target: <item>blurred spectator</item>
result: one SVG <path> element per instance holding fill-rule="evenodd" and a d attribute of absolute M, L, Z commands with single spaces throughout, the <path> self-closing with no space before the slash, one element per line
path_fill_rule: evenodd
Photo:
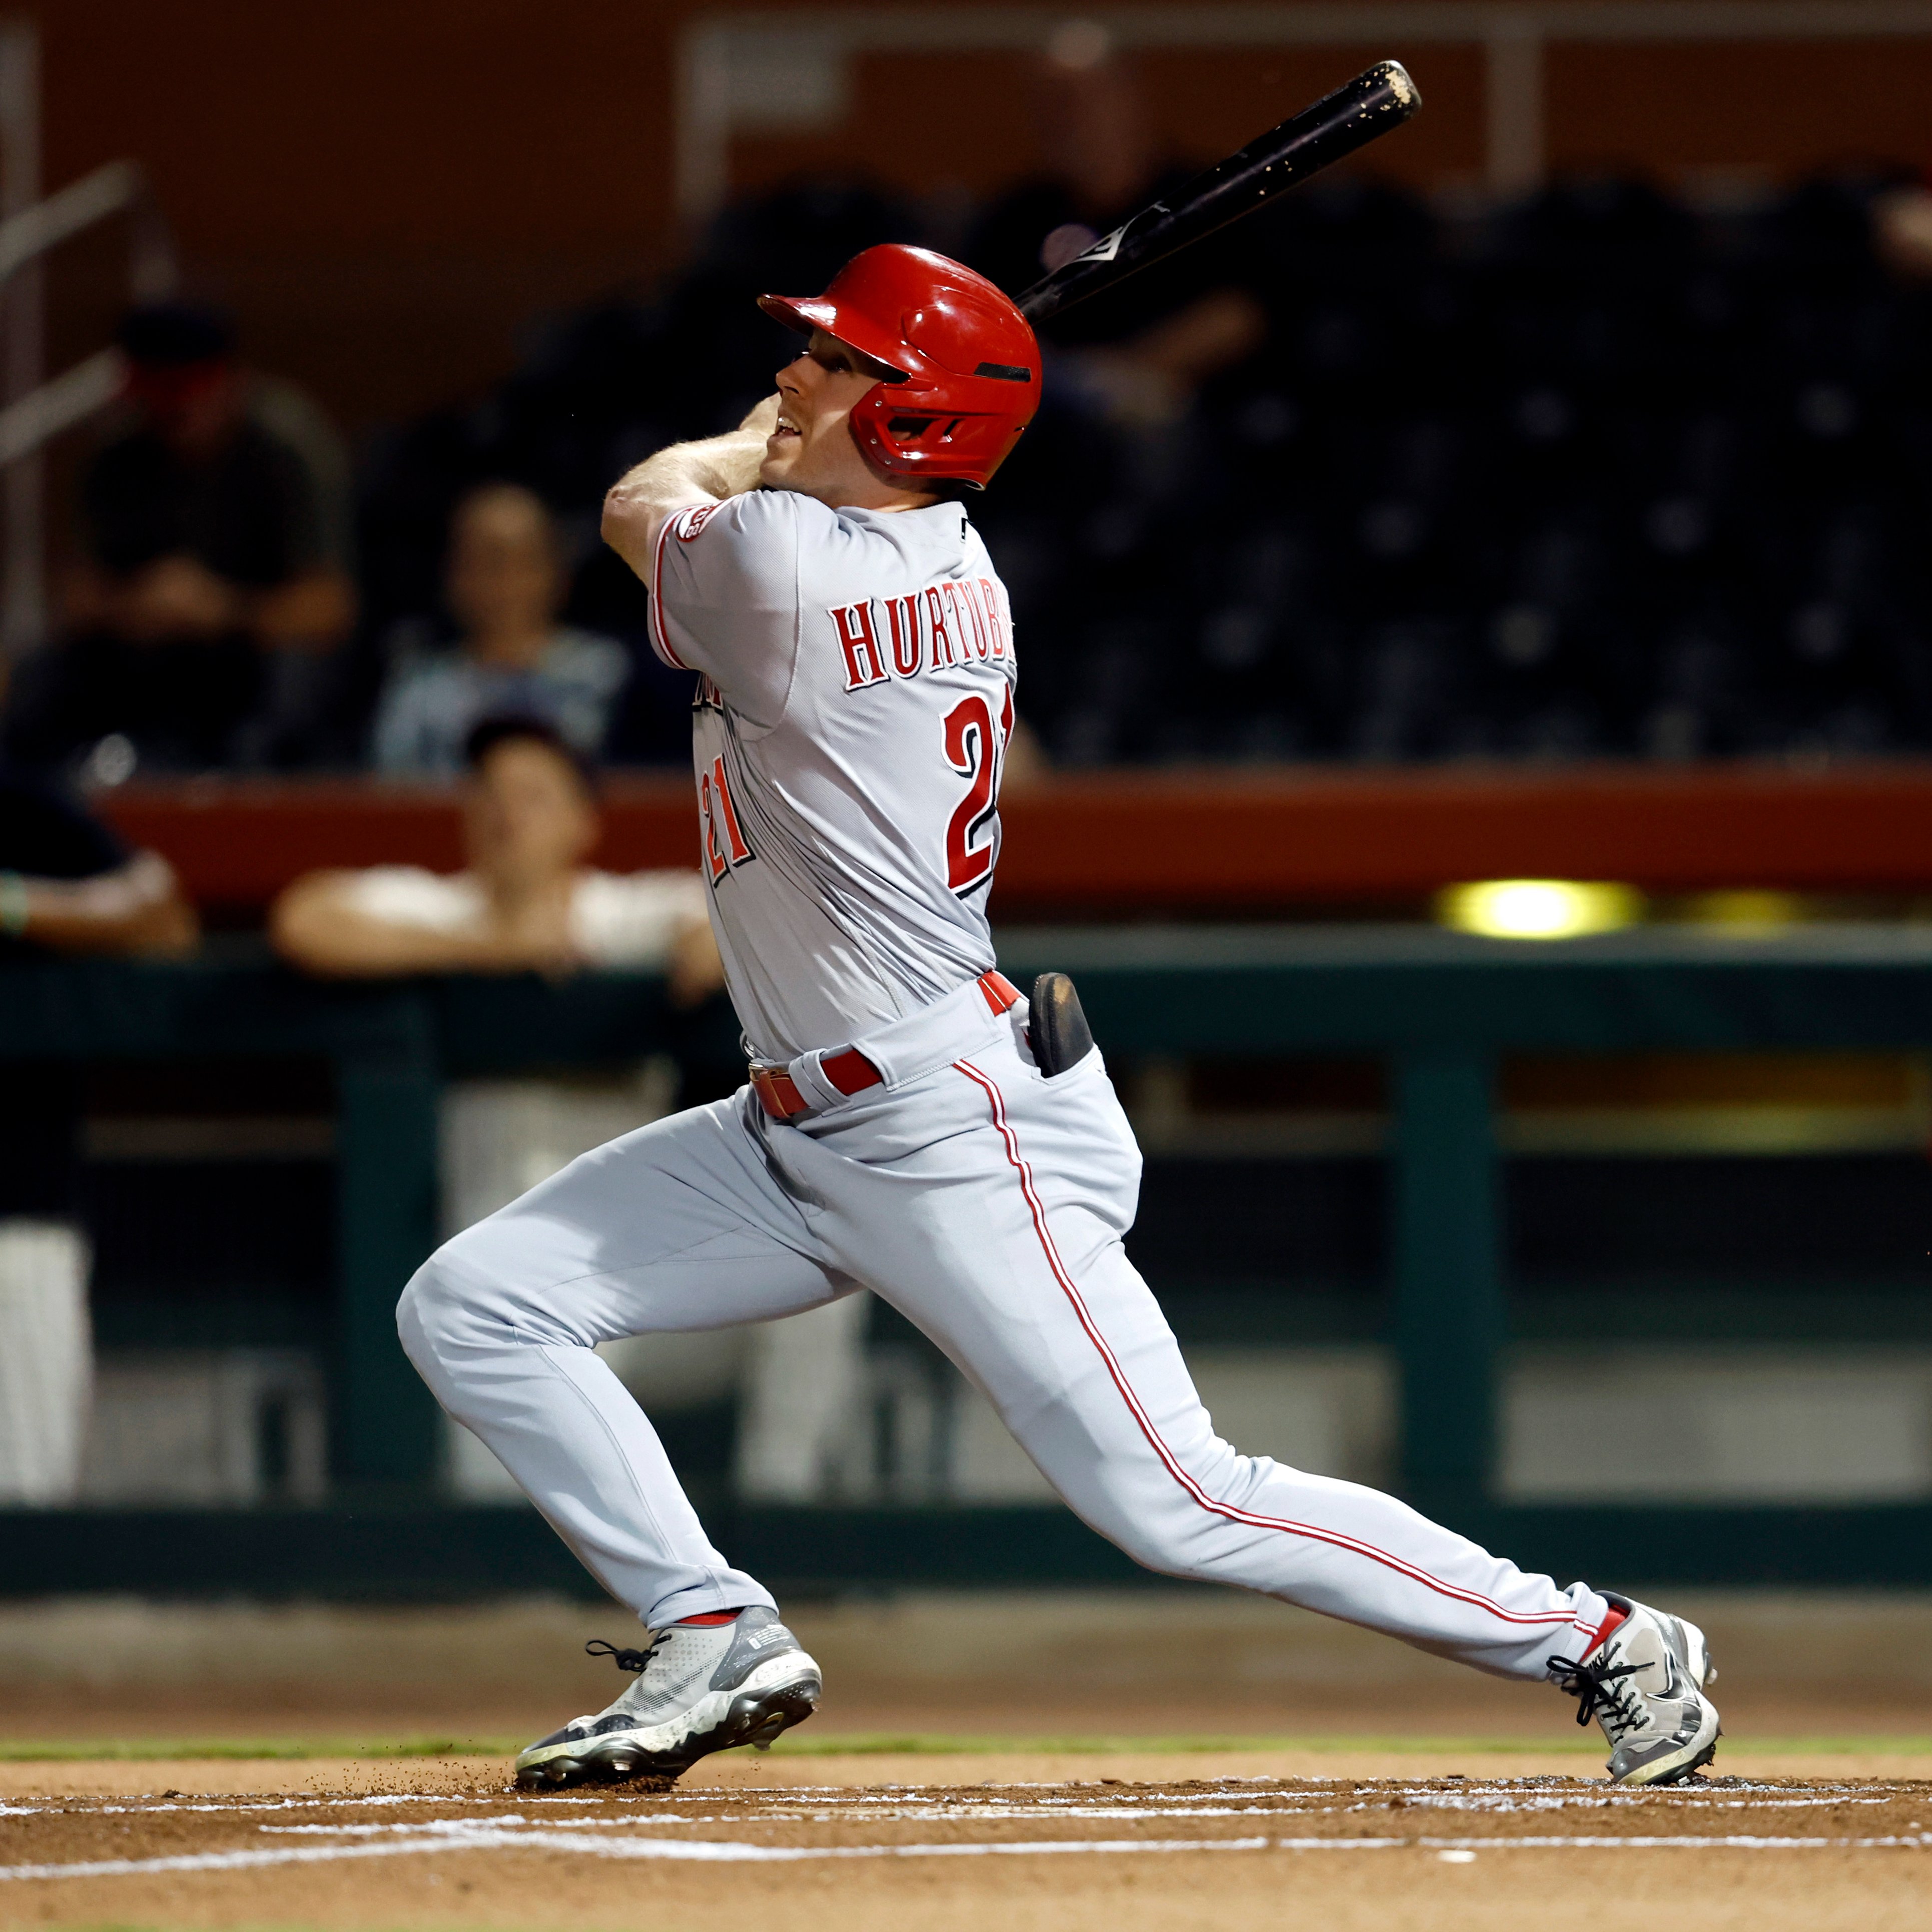
<path fill-rule="evenodd" d="M 1563 178 L 1520 203 L 1436 206 L 1352 168 L 1306 186 L 1232 230 L 1055 320 L 1042 412 L 973 515 L 1011 592 L 1025 658 L 1021 706 L 1058 766 L 1148 760 L 1859 756 L 1932 747 L 1932 421 L 1925 381 L 1932 274 L 1912 274 L 1913 236 L 1932 236 L 1932 196 L 1897 170 L 1834 176 L 1724 205 L 1691 203 L 1618 176 Z M 906 212 L 860 190 L 797 182 L 734 205 L 657 306 L 612 302 L 556 326 L 523 370 L 482 405 L 428 419 L 393 440 L 373 474 L 367 532 L 383 613 L 408 616 L 434 602 L 446 506 L 485 475 L 525 478 L 564 516 L 589 516 L 605 482 L 652 448 L 739 419 L 782 348 L 752 300 L 762 288 L 813 286 L 866 242 L 908 237 Z M 1044 172 L 992 206 L 956 251 L 1018 290 L 1165 185 L 1128 72 L 1091 22 L 1064 27 L 1040 74 Z M 640 652 L 604 748 L 606 758 L 667 760 L 688 754 L 687 680 Z M 592 554 L 572 589 L 572 620 L 640 644 L 643 590 L 608 552 Z M 1232 300 L 1196 312 L 1206 272 Z"/>
<path fill-rule="evenodd" d="M 77 954 L 177 954 L 192 950 L 198 938 L 198 922 L 166 861 L 151 850 L 130 853 L 106 826 L 50 786 L 18 776 L 0 774 L 0 955 L 24 947 Z"/>
<path fill-rule="evenodd" d="M 556 729 L 540 722 L 514 717 L 485 718 L 469 735 L 464 822 L 467 869 L 452 876 L 406 866 L 316 872 L 296 880 L 272 908 L 271 937 L 283 956 L 310 973 L 342 977 L 453 972 L 565 974 L 581 966 L 664 968 L 674 1005 L 691 1007 L 723 983 L 702 881 L 695 872 L 661 871 L 616 876 L 586 865 L 600 832 L 596 802 L 587 771 Z"/>
<path fill-rule="evenodd" d="M 5 1071 L 6 1106 L 0 1110 L 0 1506 L 70 1502 L 78 1490 L 92 1377 L 87 1301 L 90 1250 L 78 1222 L 81 1098 L 79 1070 L 69 1061 L 10 1063 Z M 197 922 L 166 862 L 152 852 L 130 853 L 106 826 L 58 792 L 27 778 L 0 773 L 0 961 L 40 950 L 70 954 L 176 954 L 190 949 L 197 938 Z"/>
<path fill-rule="evenodd" d="M 300 761 L 324 706 L 330 654 L 347 634 L 354 618 L 347 461 L 328 426 L 298 391 L 250 372 L 238 358 L 231 326 L 219 314 L 178 303 L 135 310 L 118 332 L 128 370 L 125 415 L 87 466 L 80 490 L 80 562 L 68 586 L 65 639 L 22 668 L 8 716 L 8 742 L 16 758 L 53 763 L 115 734 L 130 741 L 141 764 L 166 769 Z"/>
<path fill-rule="evenodd" d="M 907 208 L 866 186 L 809 178 L 791 181 L 726 208 L 701 239 L 691 260 L 652 301 L 623 290 L 533 333 L 518 370 L 485 400 L 439 410 L 373 440 L 363 482 L 362 584 L 370 632 L 379 638 L 431 629 L 442 608 L 445 541 L 452 506 L 486 481 L 514 481 L 535 491 L 566 530 L 592 534 L 609 482 L 655 448 L 735 425 L 769 388 L 770 372 L 793 352 L 784 329 L 757 309 L 756 296 L 767 290 L 822 287 L 848 256 L 874 242 L 926 239 Z M 646 593 L 633 573 L 607 546 L 589 542 L 574 561 L 564 610 L 570 623 L 621 640 L 632 654 L 632 676 L 614 704 L 600 755 L 610 763 L 689 764 L 689 677 L 662 664 L 648 647 Z"/>
<path fill-rule="evenodd" d="M 547 722 L 580 756 L 595 757 L 602 748 L 613 708 L 628 675 L 628 656 L 616 640 L 556 622 L 567 586 L 557 532 L 546 507 L 531 490 L 500 482 L 476 489 L 459 502 L 452 519 L 446 597 L 464 634 L 454 649 L 408 651 L 391 674 L 380 699 L 373 739 L 374 764 L 389 774 L 454 774 L 464 769 L 465 742 L 484 717 L 523 715 Z"/>
<path fill-rule="evenodd" d="M 1156 264 L 1044 325 L 1048 374 L 1040 412 L 993 490 L 972 505 L 972 514 L 1007 584 L 1027 656 L 1018 702 L 1056 760 L 1087 764 L 1132 755 L 1198 755 L 1186 694 L 1158 688 L 1204 616 L 1198 592 L 1174 580 L 1198 554 L 1202 511 L 1223 489 L 1233 467 L 1214 446 L 1204 406 L 1260 365 L 1270 314 L 1254 284 L 1252 230 L 1238 250 L 1208 237 L 1176 262 Z M 1192 171 L 1162 161 L 1132 69 L 1099 22 L 1074 20 L 1052 34 L 1036 74 L 1034 95 L 1042 170 L 994 201 L 968 231 L 964 259 L 1016 295 L 1179 186 Z M 1246 691 L 1220 710 L 1277 752 L 1291 742 Z M 1178 517 L 1192 535 L 1182 545 L 1160 540 Z M 1250 504 L 1279 495 L 1280 478 L 1269 476 Z"/>
<path fill-rule="evenodd" d="M 965 250 L 969 262 L 1015 294 L 1072 259 L 1192 172 L 1161 164 L 1154 147 L 1142 98 L 1108 30 L 1094 21 L 1072 21 L 1050 38 L 1039 77 L 1039 124 L 1048 168 L 992 203 L 973 227 Z M 1256 352 L 1265 335 L 1265 316 L 1252 293 L 1238 286 L 1229 260 L 1212 243 L 1190 250 L 1184 268 L 1156 266 L 1074 310 L 1045 331 L 1050 340 L 1084 350 L 1070 373 L 1114 418 L 1128 424 L 1161 425 L 1178 416 L 1204 380 Z"/>
<path fill-rule="evenodd" d="M 597 808 L 586 770 L 554 728 L 526 718 L 485 718 L 470 734 L 464 822 L 467 869 L 452 876 L 402 866 L 314 873 L 288 886 L 271 911 L 271 936 L 284 957 L 310 973 L 342 977 L 424 973 L 563 973 L 580 966 L 663 968 L 674 1007 L 694 1010 L 720 990 L 723 977 L 701 879 L 694 872 L 658 871 L 618 877 L 585 866 L 598 833 Z M 575 1158 L 669 1112 L 680 1100 L 712 1097 L 689 1086 L 713 1070 L 687 1036 L 625 1078 L 602 1083 L 526 1076 L 451 1082 L 441 1096 L 441 1162 L 445 1232 L 454 1234 L 514 1198 Z M 452 1420 L 446 1424 L 446 1475 L 458 1496 L 495 1498 L 508 1493 L 508 1477 L 475 1437 Z M 735 1356 L 724 1363 L 728 1387 Z"/>
<path fill-rule="evenodd" d="M 1932 175 L 1888 188 L 1874 197 L 1872 208 L 1874 238 L 1881 256 L 1896 273 L 1918 281 L 1932 278 Z"/>

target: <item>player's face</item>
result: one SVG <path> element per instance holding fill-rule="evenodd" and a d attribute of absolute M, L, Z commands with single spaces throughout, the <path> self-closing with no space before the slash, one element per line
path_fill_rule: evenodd
<path fill-rule="evenodd" d="M 852 350 L 820 331 L 814 332 L 803 353 L 778 374 L 778 422 L 768 441 L 759 479 L 765 486 L 795 490 L 833 505 L 866 502 L 879 489 L 879 482 L 850 435 L 850 412 L 880 380 L 874 367 Z"/>

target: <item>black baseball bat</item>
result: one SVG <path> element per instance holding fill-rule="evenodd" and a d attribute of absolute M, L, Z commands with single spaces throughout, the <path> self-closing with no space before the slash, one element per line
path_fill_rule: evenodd
<path fill-rule="evenodd" d="M 1378 64 L 1300 112 L 1284 121 L 1188 183 L 1172 200 L 1154 202 L 1018 296 L 1018 305 L 1032 322 L 1040 322 L 1234 220 L 1407 121 L 1421 106 L 1420 92 L 1402 64 L 1392 60 Z"/>

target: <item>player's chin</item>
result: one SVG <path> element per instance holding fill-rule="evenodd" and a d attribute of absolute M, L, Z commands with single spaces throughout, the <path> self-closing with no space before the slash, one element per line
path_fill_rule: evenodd
<path fill-rule="evenodd" d="M 788 488 L 796 461 L 797 451 L 795 446 L 785 447 L 766 454 L 760 467 L 758 477 L 760 486 L 766 488 Z"/>

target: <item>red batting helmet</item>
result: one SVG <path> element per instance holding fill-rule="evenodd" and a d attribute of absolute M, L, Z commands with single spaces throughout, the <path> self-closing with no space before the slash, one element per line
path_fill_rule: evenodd
<path fill-rule="evenodd" d="M 764 312 L 803 333 L 818 328 L 898 374 L 898 380 L 884 380 L 851 410 L 850 426 L 860 448 L 880 467 L 897 476 L 983 486 L 1012 447 L 1038 406 L 1042 365 L 1032 328 L 1011 298 L 973 270 L 928 250 L 891 243 L 866 249 L 848 262 L 818 298 L 760 297 Z"/>

